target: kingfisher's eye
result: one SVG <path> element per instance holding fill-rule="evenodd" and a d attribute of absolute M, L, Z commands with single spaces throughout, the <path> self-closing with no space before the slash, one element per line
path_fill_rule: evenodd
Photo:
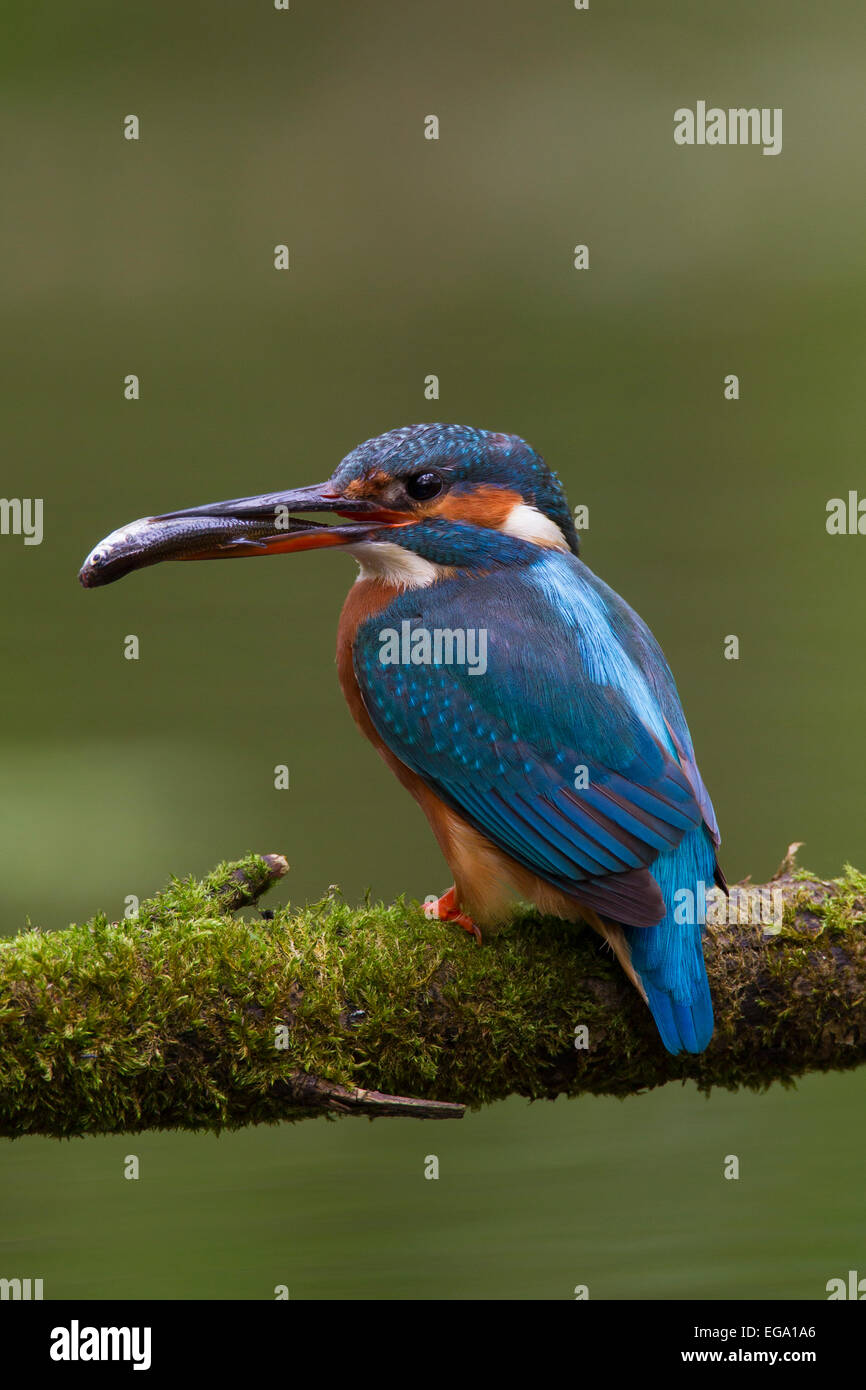
<path fill-rule="evenodd" d="M 443 489 L 443 480 L 437 472 L 428 471 L 408 477 L 405 484 L 407 493 L 413 500 L 424 501 L 434 497 Z"/>

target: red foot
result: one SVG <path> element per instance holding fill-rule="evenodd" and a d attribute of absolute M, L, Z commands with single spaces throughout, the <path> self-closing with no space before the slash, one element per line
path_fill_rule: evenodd
<path fill-rule="evenodd" d="M 482 935 L 480 929 L 469 916 L 462 912 L 457 903 L 455 887 L 451 887 L 438 901 L 425 903 L 424 908 L 425 914 L 429 919 L 453 922 L 469 933 L 473 935 L 478 945 L 482 945 Z"/>

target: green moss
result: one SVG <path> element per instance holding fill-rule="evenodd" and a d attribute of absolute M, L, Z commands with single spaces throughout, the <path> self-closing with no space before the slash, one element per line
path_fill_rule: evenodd
<path fill-rule="evenodd" d="M 348 906 L 339 895 L 250 922 L 226 914 L 226 904 L 237 901 L 240 868 L 252 899 L 273 876 L 264 861 L 252 855 L 239 864 L 223 864 L 203 881 L 175 880 L 131 921 L 111 922 L 102 915 L 61 932 L 28 931 L 0 945 L 0 1132 L 68 1135 L 172 1127 L 213 1129 L 306 1116 L 292 1101 L 291 1080 L 299 1071 L 350 1087 L 478 1105 L 516 1093 L 532 1098 L 589 1091 L 621 1095 L 688 1075 L 704 1086 L 765 1085 L 814 1065 L 853 1065 L 812 1047 L 808 1030 L 844 1027 L 832 990 L 836 958 L 824 945 L 845 933 L 863 971 L 865 878 L 852 869 L 822 899 L 814 881 L 796 883 L 779 938 L 762 946 L 756 933 L 708 939 L 708 958 L 719 1020 L 718 1042 L 701 1058 L 671 1058 L 663 1051 L 646 1008 L 593 933 L 526 914 L 480 948 L 459 928 L 427 920 L 417 904 Z M 743 1030 L 744 994 L 730 981 L 753 979 L 756 953 L 764 980 L 753 1003 L 754 1031 Z M 587 1024 L 592 1046 L 577 1052 L 573 1030 Z M 815 983 L 828 990 L 828 1007 L 815 1006 Z M 779 1049 L 783 1036 L 798 1040 L 788 1058 Z M 274 1046 L 280 1028 L 288 1029 L 288 1049 Z"/>
<path fill-rule="evenodd" d="M 825 883 L 803 870 L 794 874 L 785 902 L 777 949 L 766 952 L 762 962 L 763 976 L 760 1004 L 764 1014 L 755 1033 L 758 1050 L 776 1047 L 779 1033 L 809 1049 L 812 1070 L 838 1067 L 848 1048 L 856 1056 L 855 1046 L 864 1032 L 863 987 L 866 972 L 866 876 L 847 864 L 841 877 Z"/>

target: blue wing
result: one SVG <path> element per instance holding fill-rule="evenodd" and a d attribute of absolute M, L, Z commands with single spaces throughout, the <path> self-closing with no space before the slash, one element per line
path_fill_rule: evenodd
<path fill-rule="evenodd" d="M 612 919 L 631 926 L 650 926 L 666 917 L 665 897 L 647 867 L 703 821 L 714 830 L 711 805 L 699 777 L 673 679 L 657 644 L 637 615 L 574 556 L 547 550 L 533 563 L 467 580 L 456 579 L 404 593 L 381 614 L 359 627 L 354 646 L 355 673 L 372 722 L 390 749 L 445 801 L 509 855 L 542 877 Z M 475 664 L 383 664 L 383 631 L 406 632 L 419 630 L 486 633 L 486 669 L 482 671 L 478 638 Z"/>

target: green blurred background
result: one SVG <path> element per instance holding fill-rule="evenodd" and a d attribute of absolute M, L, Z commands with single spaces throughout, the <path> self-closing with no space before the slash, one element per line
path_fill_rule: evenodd
<path fill-rule="evenodd" d="M 307 555 L 244 565 L 164 566 L 87 595 L 74 578 L 86 551 L 124 520 L 227 496 L 321 480 L 357 441 L 410 421 L 442 419 L 519 433 L 540 450 L 591 514 L 583 555 L 651 624 L 673 667 L 722 827 L 727 876 L 766 879 L 794 838 L 819 873 L 866 861 L 862 811 L 865 539 L 826 536 L 825 502 L 863 484 L 865 218 L 862 175 L 863 7 L 776 0 L 698 8 L 684 0 L 573 9 L 570 0 L 337 3 L 113 3 L 4 5 L 0 53 L 4 195 L 2 251 L 4 495 L 45 497 L 45 543 L 0 537 L 3 648 L 0 871 L 3 929 L 64 926 L 248 849 L 285 851 L 293 868 L 280 898 L 315 899 L 336 881 L 350 898 L 439 893 L 451 882 L 424 820 L 350 724 L 332 667 L 336 615 L 354 571 L 344 557 Z M 60 1143 L 34 1139 L 0 1146 L 0 1275 L 44 1277 L 46 1296 L 269 1298 L 279 1282 L 295 1297 L 567 1297 L 583 1282 L 593 1298 L 823 1298 L 826 1279 L 866 1265 L 862 1156 L 866 1133 L 862 1075 L 810 1077 L 795 1091 L 701 1097 L 689 1086 L 629 1099 L 498 1105 L 454 1125 L 315 1123 L 215 1137 L 158 1134 Z M 673 110 L 696 102 L 784 108 L 784 152 L 674 146 Z M 276 762 L 289 763 L 291 791 L 272 789 Z M 590 271 L 572 270 L 575 243 L 590 245 Z M 273 270 L 273 246 L 290 245 L 291 271 Z M 123 400 L 124 375 L 140 375 L 141 401 Z M 740 1182 L 722 1179 L 724 1155 L 740 1156 Z M 140 1155 L 141 1180 L 122 1179 L 125 1154 Z M 121 138 L 128 112 L 142 121 L 138 144 Z M 440 1155 L 440 1181 L 424 1181 L 424 1155 Z M 740 375 L 740 402 L 722 399 L 728 372 Z M 127 633 L 140 636 L 141 660 L 122 659 Z M 740 635 L 740 661 L 722 659 L 728 633 Z M 424 401 L 426 374 L 440 376 L 440 401 Z M 441 119 L 439 142 L 422 138 L 429 113 Z"/>

